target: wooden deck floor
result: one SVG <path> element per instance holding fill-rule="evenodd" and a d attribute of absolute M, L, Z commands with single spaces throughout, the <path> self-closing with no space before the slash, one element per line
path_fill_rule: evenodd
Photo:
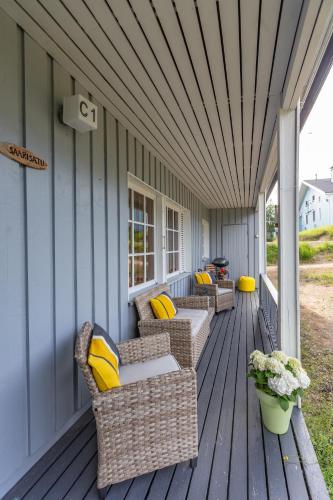
<path fill-rule="evenodd" d="M 219 499 L 242 500 L 246 498 L 304 500 L 308 498 L 323 500 L 329 497 L 300 411 L 295 408 L 292 424 L 287 434 L 279 437 L 268 432 L 261 425 L 260 412 L 253 383 L 246 378 L 248 356 L 254 348 L 271 350 L 268 336 L 258 327 L 258 296 L 254 294 L 237 294 L 237 307 L 232 311 L 216 315 L 212 323 L 211 334 L 198 366 L 198 406 L 200 450 L 197 468 L 193 472 L 187 464 L 181 464 L 112 486 L 108 495 L 108 500 L 165 500 L 189 500 Z M 97 499 L 96 480 L 97 460 L 95 426 L 92 414 L 88 412 L 15 487 L 5 498 L 43 499 Z"/>

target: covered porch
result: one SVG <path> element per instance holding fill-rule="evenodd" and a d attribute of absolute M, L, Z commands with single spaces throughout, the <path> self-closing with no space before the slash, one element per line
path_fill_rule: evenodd
<path fill-rule="evenodd" d="M 135 0 L 3 0 L 0 4 L 0 133 L 0 140 L 35 153 L 48 166 L 43 170 L 24 168 L 7 157 L 0 155 L 0 314 L 6 332 L 1 377 L 1 400 L 7 411 L 1 413 L 0 495 L 6 498 L 57 499 L 97 498 L 96 479 L 97 457 L 95 423 L 90 409 L 91 399 L 72 353 L 76 334 L 85 320 L 101 325 L 116 343 L 138 337 L 138 317 L 134 303 L 137 294 L 166 283 L 174 297 L 194 294 L 193 273 L 224 254 L 230 262 L 230 278 L 236 282 L 242 274 L 255 277 L 257 290 L 251 294 L 236 293 L 236 309 L 214 315 L 210 335 L 197 368 L 199 437 L 200 443 L 197 469 L 181 463 L 110 487 L 108 499 L 198 499 L 327 499 L 327 492 L 300 408 L 295 408 L 289 433 L 279 438 L 263 428 L 253 382 L 245 378 L 250 351 L 278 348 L 300 358 L 297 225 L 298 217 L 298 140 L 303 108 L 307 113 L 332 56 L 333 0 Z M 279 182 L 279 296 L 266 275 L 266 198 L 277 178 Z M 64 121 L 63 99 L 76 95 L 93 109 L 98 122 L 86 134 Z"/>
<path fill-rule="evenodd" d="M 246 378 L 248 356 L 255 348 L 268 352 L 272 349 L 272 339 L 260 326 L 258 319 L 259 298 L 257 293 L 247 294 L 237 293 L 235 310 L 217 314 L 211 324 L 211 333 L 198 365 L 197 373 L 199 444 L 198 466 L 193 471 L 186 462 L 111 486 L 107 496 L 108 500 L 144 500 L 176 499 L 180 500 L 268 498 L 273 499 L 324 499 L 328 497 L 325 484 L 300 410 L 295 408 L 289 433 L 279 437 L 268 432 L 261 423 L 259 405 L 252 380 Z M 77 423 L 33 468 L 8 494 L 5 499 L 21 498 L 26 500 L 39 498 L 52 499 L 98 499 L 96 484 L 97 450 L 96 445 L 96 430 L 93 415 L 89 410 Z"/>

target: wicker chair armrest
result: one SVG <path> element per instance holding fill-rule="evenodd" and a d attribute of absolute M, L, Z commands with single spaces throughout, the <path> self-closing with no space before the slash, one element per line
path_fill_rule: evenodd
<path fill-rule="evenodd" d="M 221 288 L 226 288 L 234 290 L 235 288 L 235 284 L 233 280 L 218 280 L 218 287 Z"/>
<path fill-rule="evenodd" d="M 155 335 L 164 332 L 168 332 L 171 336 L 174 332 L 178 332 L 180 331 L 184 332 L 188 332 L 189 336 L 191 335 L 191 327 L 192 327 L 190 319 L 183 319 L 175 320 L 177 319 L 168 320 L 164 320 L 154 319 L 152 320 L 142 320 L 138 322 L 140 334 L 144 336 L 149 335 Z"/>
<path fill-rule="evenodd" d="M 211 308 L 215 308 L 215 294 L 214 296 L 210 296 L 208 297 L 209 299 L 209 307 Z"/>
<path fill-rule="evenodd" d="M 140 362 L 170 354 L 170 339 L 168 333 L 164 332 L 150 337 L 141 337 L 125 341 L 117 345 L 121 358 L 123 364 L 128 364 Z"/>
<path fill-rule="evenodd" d="M 190 296 L 186 297 L 177 297 L 173 298 L 174 301 L 177 307 L 189 309 L 199 309 L 208 310 L 209 306 L 209 301 L 208 297 L 204 296 Z"/>
<path fill-rule="evenodd" d="M 156 405 L 163 401 L 168 401 L 173 398 L 182 397 L 192 398 L 196 402 L 197 395 L 196 388 L 196 375 L 193 369 L 187 368 L 149 378 L 108 390 L 104 392 L 100 392 L 93 397 L 93 410 L 101 415 L 103 413 L 108 416 L 108 424 L 111 428 L 122 424 L 126 426 L 130 419 L 137 420 L 140 406 L 146 415 L 150 406 L 153 413 L 156 417 Z M 161 413 L 167 411 L 168 405 L 162 405 Z M 132 411 L 135 406 L 138 408 L 138 412 Z M 125 408 L 131 408 L 131 411 L 124 411 Z"/>
<path fill-rule="evenodd" d="M 195 287 L 196 293 L 201 296 L 217 296 L 218 294 L 218 285 L 216 284 L 196 284 Z"/>

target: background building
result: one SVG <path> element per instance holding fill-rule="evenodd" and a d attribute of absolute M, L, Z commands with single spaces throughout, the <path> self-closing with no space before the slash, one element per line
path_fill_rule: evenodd
<path fill-rule="evenodd" d="M 300 231 L 333 224 L 333 167 L 331 167 L 331 178 L 308 180 L 302 181 L 299 200 L 299 229 Z"/>

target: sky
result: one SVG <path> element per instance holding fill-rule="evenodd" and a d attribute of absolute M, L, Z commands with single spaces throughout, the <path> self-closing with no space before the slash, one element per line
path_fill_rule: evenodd
<path fill-rule="evenodd" d="M 332 118 L 333 106 L 333 68 L 332 68 L 322 88 L 307 120 L 300 134 L 299 155 L 299 173 L 300 181 L 305 180 L 316 179 L 316 173 L 318 179 L 330 177 L 330 167 L 333 166 L 333 122 Z M 273 203 L 277 203 L 277 191 L 275 187 L 270 198 Z"/>
<path fill-rule="evenodd" d="M 330 178 L 330 167 L 333 166 L 333 129 L 332 125 L 333 95 L 333 72 L 332 68 L 324 84 L 300 135 L 299 170 L 300 180 L 309 179 L 314 179 L 316 174 L 320 178 Z"/>

